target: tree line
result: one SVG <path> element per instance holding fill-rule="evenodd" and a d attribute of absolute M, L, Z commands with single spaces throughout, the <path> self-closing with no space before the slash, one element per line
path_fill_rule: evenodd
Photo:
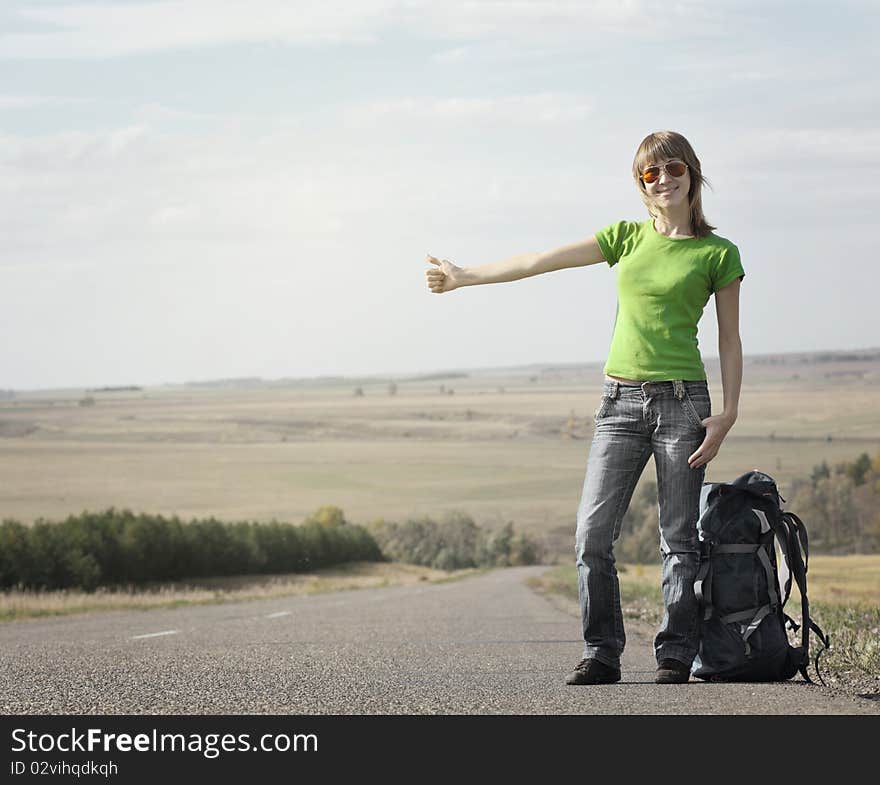
<path fill-rule="evenodd" d="M 51 590 L 74 588 L 92 590 L 100 586 L 123 585 L 188 578 L 242 574 L 304 572 L 349 561 L 378 561 L 384 559 L 376 542 L 362 526 L 348 525 L 338 508 L 322 508 L 299 525 L 278 522 L 262 523 L 247 521 L 224 523 L 214 518 L 189 520 L 108 508 L 102 512 L 83 512 L 56 523 L 41 518 L 29 526 L 7 518 L 0 525 L 0 588 L 46 589 Z"/>
<path fill-rule="evenodd" d="M 880 450 L 872 457 L 864 452 L 852 461 L 844 461 L 831 466 L 825 461 L 813 467 L 810 477 L 793 481 L 788 489 L 786 509 L 790 509 L 803 519 L 809 532 L 811 550 L 831 554 L 874 553 L 880 551 Z"/>
<path fill-rule="evenodd" d="M 72 515 L 59 523 L 40 518 L 30 526 L 8 518 L 0 522 L 0 589 L 62 590 L 75 588 L 90 591 L 102 586 L 126 586 L 191 578 L 252 574 L 276 574 L 306 572 L 351 561 L 399 561 L 447 570 L 483 566 L 503 566 L 536 563 L 542 555 L 538 543 L 514 531 L 512 522 L 496 530 L 481 530 L 468 515 L 452 514 L 442 521 L 425 518 L 399 524 L 379 519 L 366 527 L 348 523 L 341 508 L 330 505 L 321 507 L 298 526 L 283 522 L 223 522 L 213 518 L 188 520 L 116 509 Z"/>

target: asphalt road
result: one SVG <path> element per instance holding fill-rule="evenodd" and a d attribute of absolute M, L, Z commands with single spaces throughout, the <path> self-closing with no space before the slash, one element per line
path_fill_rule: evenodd
<path fill-rule="evenodd" d="M 797 680 L 778 684 L 718 684 L 654 685 L 650 627 L 630 622 L 621 684 L 571 687 L 563 679 L 581 654 L 576 606 L 548 600 L 527 587 L 523 579 L 547 568 L 525 567 L 497 571 L 455 582 L 346 591 L 330 594 L 163 610 L 111 612 L 0 624 L 0 714 L 852 714 L 880 714 L 879 702 L 852 698 Z"/>

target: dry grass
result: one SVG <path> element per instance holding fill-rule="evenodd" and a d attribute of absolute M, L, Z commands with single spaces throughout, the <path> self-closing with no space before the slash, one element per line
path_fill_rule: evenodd
<path fill-rule="evenodd" d="M 147 388 L 141 391 L 94 393 L 95 406 L 77 406 L 83 391 L 31 393 L 0 405 L 0 516 L 29 522 L 40 516 L 51 519 L 112 506 L 188 519 L 214 516 L 222 520 L 277 520 L 298 523 L 323 504 L 339 505 L 354 524 L 380 517 L 396 521 L 460 508 L 482 525 L 513 521 L 518 529 L 533 534 L 568 526 L 571 538 L 603 376 L 598 368 L 510 373 L 506 376 L 472 373 L 467 378 L 398 383 L 397 395 L 388 395 L 387 384 L 356 381 L 259 389 Z M 707 473 L 707 481 L 728 480 L 755 466 L 767 471 L 783 484 L 793 477 L 807 475 L 816 463 L 849 460 L 880 447 L 880 388 L 873 375 L 847 382 L 847 395 L 841 398 L 837 379 L 824 379 L 825 365 L 774 369 L 746 364 L 739 419 Z M 721 403 L 721 386 L 711 362 L 707 362 L 715 410 Z M 642 479 L 652 479 L 655 467 L 647 466 Z M 362 386 L 365 396 L 353 397 L 353 387 Z M 571 419 L 573 439 L 564 435 Z M 440 393 L 441 383 L 456 393 Z"/>
<path fill-rule="evenodd" d="M 831 556 L 815 555 L 810 558 L 808 566 L 808 593 L 810 600 L 832 605 L 847 606 L 859 604 L 880 604 L 880 554 L 865 555 Z"/>
<path fill-rule="evenodd" d="M 12 621 L 27 618 L 109 610 L 146 609 L 221 602 L 236 602 L 286 596 L 304 595 L 346 590 L 453 580 L 480 572 L 474 569 L 446 571 L 411 565 L 392 563 L 357 562 L 306 574 L 293 574 L 225 577 L 155 585 L 137 588 L 102 589 L 92 593 L 77 591 L 36 592 L 32 591 L 7 591 L 0 593 L 0 621 Z"/>
<path fill-rule="evenodd" d="M 814 555 L 809 559 L 808 576 L 808 590 L 810 602 L 845 608 L 880 605 L 880 554 L 840 556 Z M 656 599 L 660 601 L 659 589 L 661 577 L 659 564 L 653 565 L 618 565 L 621 593 L 648 596 L 656 587 Z M 535 588 L 560 594 L 577 600 L 577 575 L 574 566 L 563 566 L 530 581 Z M 799 609 L 800 596 L 794 583 L 789 601 L 794 609 Z"/>

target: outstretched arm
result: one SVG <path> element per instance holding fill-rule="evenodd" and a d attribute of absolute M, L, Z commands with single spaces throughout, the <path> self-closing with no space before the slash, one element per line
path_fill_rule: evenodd
<path fill-rule="evenodd" d="M 593 235 L 584 240 L 548 251 L 527 253 L 511 257 L 505 260 L 471 268 L 458 267 L 447 260 L 440 260 L 428 254 L 427 261 L 435 266 L 426 271 L 428 285 L 432 292 L 441 293 L 465 286 L 512 281 L 564 268 L 590 265 L 605 261 L 603 254 Z"/>

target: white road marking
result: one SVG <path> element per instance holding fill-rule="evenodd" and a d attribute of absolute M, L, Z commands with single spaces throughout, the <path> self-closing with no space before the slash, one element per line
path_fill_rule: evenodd
<path fill-rule="evenodd" d="M 265 618 L 276 618 L 288 615 L 290 615 L 291 611 L 280 611 L 282 612 L 278 612 L 266 615 Z"/>
<path fill-rule="evenodd" d="M 180 631 L 176 630 L 167 630 L 154 633 L 144 634 L 140 635 L 132 636 L 132 639 L 138 639 L 169 635 L 177 634 Z"/>

